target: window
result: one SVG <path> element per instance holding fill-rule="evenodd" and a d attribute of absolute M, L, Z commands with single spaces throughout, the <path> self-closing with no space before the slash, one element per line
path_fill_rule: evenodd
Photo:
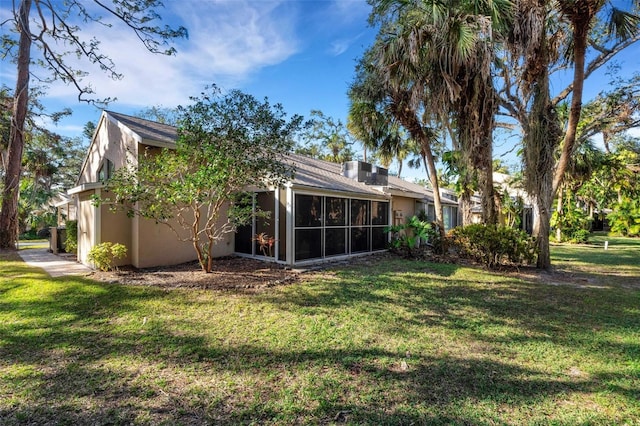
<path fill-rule="evenodd" d="M 275 192 L 260 192 L 254 194 L 253 201 L 249 200 L 248 205 L 253 206 L 254 211 L 259 211 L 267 213 L 267 217 L 254 217 L 248 224 L 237 227 L 235 235 L 235 252 L 252 255 L 272 257 L 276 255 L 275 248 L 275 240 L 279 237 L 276 235 L 275 220 Z M 263 239 L 258 238 L 259 233 L 263 235 Z"/>
<path fill-rule="evenodd" d="M 326 219 L 326 226 L 346 226 L 346 213 L 347 209 L 346 204 L 346 199 L 342 198 L 326 197 L 326 206 L 325 211 L 327 212 Z"/>
<path fill-rule="evenodd" d="M 368 252 L 386 248 L 387 238 L 384 228 L 389 225 L 389 202 L 343 198 L 339 197 L 296 194 L 294 200 L 294 259 L 298 261 L 345 255 L 352 253 Z"/>
<path fill-rule="evenodd" d="M 106 158 L 105 158 L 101 166 L 98 171 L 98 180 L 99 182 L 103 182 L 107 180 L 112 177 L 113 173 L 115 170 L 114 163 L 110 160 Z"/>
<path fill-rule="evenodd" d="M 334 197 L 325 197 L 325 223 L 324 238 L 325 256 L 347 255 L 347 199 Z"/>
<path fill-rule="evenodd" d="M 303 195 L 296 195 L 295 200 L 296 209 L 295 210 L 295 227 L 317 227 L 321 226 L 322 211 L 321 201 L 321 197 L 317 196 Z"/>
<path fill-rule="evenodd" d="M 443 219 L 445 230 L 451 229 L 457 226 L 457 222 L 458 208 L 454 206 L 443 206 Z"/>
<path fill-rule="evenodd" d="M 351 199 L 351 226 L 360 226 L 369 225 L 369 201 L 363 200 Z"/>

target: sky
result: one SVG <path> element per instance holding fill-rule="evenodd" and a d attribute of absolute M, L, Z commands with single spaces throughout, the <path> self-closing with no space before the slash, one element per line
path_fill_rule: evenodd
<path fill-rule="evenodd" d="M 165 8 L 159 11 L 165 24 L 187 27 L 189 38 L 173 43 L 178 52 L 174 57 L 148 53 L 131 31 L 117 24 L 110 28 L 94 23 L 80 23 L 82 37 L 100 39 L 100 50 L 112 59 L 123 79 L 114 81 L 101 71 L 85 61 L 79 62 L 70 55 L 67 59 L 89 73 L 83 81 L 93 87 L 97 98 L 117 98 L 107 109 L 132 115 L 152 106 L 172 107 L 189 104 L 189 96 L 198 96 L 206 85 L 214 83 L 224 90 L 239 89 L 260 99 L 267 96 L 272 103 L 281 103 L 289 115 L 298 114 L 307 117 L 314 108 L 345 123 L 349 104 L 347 93 L 357 61 L 374 40 L 377 30 L 369 26 L 367 20 L 370 9 L 365 0 L 164 0 Z M 76 89 L 58 82 L 50 86 L 43 102 L 51 112 L 67 107 L 73 110 L 72 116 L 64 119 L 50 130 L 67 136 L 81 136 L 85 122 L 99 120 L 100 108 L 78 102 Z M 637 43 L 618 58 L 625 74 L 640 70 L 640 47 Z M 0 62 L 0 83 L 13 88 L 15 84 L 15 67 L 5 59 Z M 585 99 L 595 95 L 606 83 L 607 79 L 602 72 L 587 81 Z M 495 148 L 496 155 L 511 151 L 517 140 L 508 137 L 497 142 Z M 6 19 L 11 2 L 2 0 L 0 4 L 0 22 Z M 407 178 L 424 178 L 424 172 L 404 169 L 403 176 Z M 565 82 L 559 81 L 555 83 L 557 91 L 564 87 Z M 508 162 L 515 161 L 512 152 L 504 157 Z"/>

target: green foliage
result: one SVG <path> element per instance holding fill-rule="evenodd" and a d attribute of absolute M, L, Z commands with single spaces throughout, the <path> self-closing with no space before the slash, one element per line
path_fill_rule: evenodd
<path fill-rule="evenodd" d="M 117 259 L 121 259 L 125 257 L 128 249 L 122 244 L 118 243 L 104 242 L 93 247 L 88 254 L 88 260 L 92 262 L 96 267 L 103 271 L 109 271 L 114 267 L 113 262 Z"/>
<path fill-rule="evenodd" d="M 636 237 L 640 236 L 640 199 L 625 198 L 615 205 L 612 212 L 607 216 L 612 232 L 626 236 L 631 236 Z"/>
<path fill-rule="evenodd" d="M 573 198 L 571 193 L 567 193 L 566 197 L 570 197 L 568 202 L 563 203 L 563 207 L 560 213 L 554 209 L 550 223 L 552 229 L 560 228 L 561 232 L 562 241 L 566 241 L 574 243 L 584 243 L 588 241 L 589 231 L 590 225 L 592 220 L 584 209 L 576 205 L 576 203 L 572 202 Z"/>
<path fill-rule="evenodd" d="M 523 231 L 508 227 L 480 224 L 474 224 L 466 226 L 454 228 L 450 233 L 454 247 L 462 257 L 469 258 L 479 262 L 489 268 L 495 267 L 508 262 L 514 264 L 529 264 L 534 261 L 536 256 L 534 239 Z"/>
<path fill-rule="evenodd" d="M 416 249 L 419 249 L 421 245 L 427 244 L 429 238 L 431 234 L 432 227 L 429 223 L 420 219 L 416 216 L 412 216 L 405 224 L 386 227 L 384 232 L 391 233 L 392 237 L 390 244 L 390 249 L 408 257 L 415 257 L 417 253 Z"/>
<path fill-rule="evenodd" d="M 211 273 L 213 248 L 216 242 L 240 225 L 248 223 L 255 214 L 245 191 L 247 187 L 264 188 L 281 186 L 291 178 L 294 170 L 284 157 L 293 147 L 293 136 L 300 128 L 302 118 L 297 115 L 288 120 L 281 104 L 271 105 L 266 99 L 262 102 L 250 95 L 235 90 L 223 95 L 215 86 L 210 91 L 193 100 L 193 105 L 178 108 L 179 122 L 176 149 L 148 150 L 139 156 L 138 163 L 118 169 L 106 184 L 107 198 L 94 200 L 99 204 L 110 200 L 114 209 L 124 209 L 128 214 L 152 219 L 171 228 L 180 240 L 192 243 L 203 271 Z M 219 220 L 224 211 L 226 220 Z"/>
<path fill-rule="evenodd" d="M 66 232 L 66 239 L 64 243 L 65 247 L 65 251 L 68 253 L 77 253 L 77 228 L 78 230 L 77 220 L 68 220 L 65 222 Z"/>
<path fill-rule="evenodd" d="M 332 162 L 339 163 L 352 160 L 355 155 L 351 147 L 354 143 L 345 125 L 339 120 L 335 121 L 332 117 L 324 115 L 320 110 L 311 110 L 311 119 L 307 124 L 307 128 L 302 136 L 306 144 L 295 148 L 296 153 Z"/>

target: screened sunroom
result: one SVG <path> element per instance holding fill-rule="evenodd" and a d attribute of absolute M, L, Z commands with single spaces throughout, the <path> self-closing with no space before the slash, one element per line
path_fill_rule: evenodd
<path fill-rule="evenodd" d="M 268 213 L 267 217 L 257 216 L 251 224 L 238 228 L 235 237 L 235 253 L 254 257 L 271 258 L 281 263 L 294 264 L 320 261 L 378 251 L 386 249 L 388 237 L 383 228 L 389 225 L 390 211 L 389 199 L 363 194 L 343 194 L 332 192 L 325 193 L 288 187 L 274 191 L 256 192 L 253 197 L 254 208 Z"/>

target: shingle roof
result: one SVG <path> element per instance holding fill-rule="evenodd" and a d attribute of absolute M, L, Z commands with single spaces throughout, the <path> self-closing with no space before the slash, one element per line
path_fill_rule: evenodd
<path fill-rule="evenodd" d="M 145 144 L 154 144 L 154 142 L 159 142 L 164 145 L 174 145 L 177 138 L 177 131 L 176 127 L 136 117 L 110 111 L 106 111 L 107 114 L 121 123 L 140 136 Z"/>
<path fill-rule="evenodd" d="M 297 169 L 292 183 L 294 186 L 319 189 L 323 190 L 365 194 L 372 196 L 388 196 L 388 192 L 377 186 L 371 186 L 344 176 L 343 173 L 342 164 L 334 163 L 291 153 L 286 156 Z M 174 146 L 177 138 L 177 129 L 169 125 L 110 111 L 105 111 L 108 115 L 124 125 L 143 139 L 143 143 L 153 145 Z M 406 181 L 394 176 L 388 176 L 388 189 L 409 197 L 433 200 L 433 192 L 420 185 Z"/>
<path fill-rule="evenodd" d="M 297 154 L 288 154 L 288 157 L 296 169 L 295 175 L 292 184 L 297 186 L 322 189 L 335 191 L 359 193 L 371 195 L 384 196 L 384 193 L 375 187 L 369 186 L 344 176 L 342 170 L 342 165 L 321 160 L 311 158 Z"/>

